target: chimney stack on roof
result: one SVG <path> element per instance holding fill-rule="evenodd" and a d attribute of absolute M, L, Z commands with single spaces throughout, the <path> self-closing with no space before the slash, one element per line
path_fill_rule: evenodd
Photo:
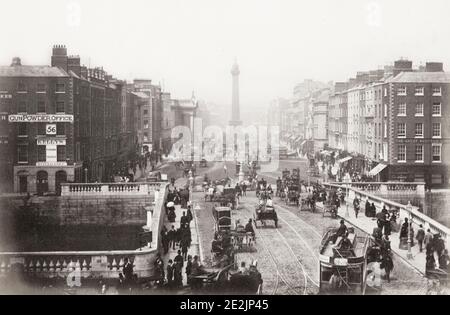
<path fill-rule="evenodd" d="M 403 59 L 395 61 L 393 73 L 394 77 L 401 73 L 402 72 L 412 72 L 413 70 L 412 65 L 413 67 L 413 62 L 408 60 Z"/>
<path fill-rule="evenodd" d="M 439 62 L 427 62 L 425 67 L 425 71 L 428 72 L 442 72 L 444 71 L 443 67 L 443 63 Z"/>
<path fill-rule="evenodd" d="M 53 67 L 57 67 L 67 72 L 68 70 L 68 63 L 67 48 L 63 45 L 54 45 L 53 47 L 53 51 L 51 59 L 51 66 Z"/>

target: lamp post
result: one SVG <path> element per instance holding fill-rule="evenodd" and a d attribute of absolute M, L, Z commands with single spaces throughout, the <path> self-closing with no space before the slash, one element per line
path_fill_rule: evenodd
<path fill-rule="evenodd" d="M 344 178 L 344 182 L 346 183 L 346 201 L 345 199 L 346 206 L 346 210 L 345 217 L 348 218 L 350 217 L 349 212 L 348 204 L 349 194 L 349 184 L 351 181 L 350 175 L 347 173 Z"/>
<path fill-rule="evenodd" d="M 409 200 L 407 207 L 406 205 L 406 209 L 408 213 L 408 221 L 409 219 L 408 226 L 408 241 L 407 239 L 408 248 L 407 259 L 413 259 L 413 256 L 411 251 L 412 239 L 411 231 L 412 221 L 412 214 L 411 216 L 412 210 L 412 206 L 410 201 Z"/>

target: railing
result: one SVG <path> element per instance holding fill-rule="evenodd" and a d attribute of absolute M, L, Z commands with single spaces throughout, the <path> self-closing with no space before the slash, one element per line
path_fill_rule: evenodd
<path fill-rule="evenodd" d="M 129 195 L 148 195 L 152 193 L 166 183 L 151 182 L 153 183 L 91 183 L 87 184 L 79 183 L 67 183 L 61 184 L 61 196 L 96 196 L 101 195 L 106 196 Z"/>
<path fill-rule="evenodd" d="M 150 248 L 146 248 L 141 250 L 133 251 L 91 252 L 39 252 L 17 253 L 0 253 L 0 276 L 8 274 L 14 264 L 18 264 L 22 266 L 24 272 L 29 275 L 34 277 L 51 278 L 59 278 L 66 279 L 70 276 L 78 276 L 81 278 L 117 278 L 123 267 L 126 258 L 133 263 L 135 273 L 141 278 L 150 277 L 153 272 L 151 266 L 150 261 L 155 255 L 156 249 Z"/>
<path fill-rule="evenodd" d="M 405 205 L 373 195 L 366 191 L 362 191 L 353 187 L 349 187 L 349 198 L 348 202 L 352 202 L 357 196 L 363 206 L 368 199 L 369 203 L 374 203 L 374 204 L 378 212 L 382 210 L 384 206 L 389 212 L 397 212 L 400 218 L 401 222 L 403 222 L 404 218 L 408 218 L 414 224 L 418 226 L 422 224 L 425 230 L 429 229 L 433 233 L 439 233 L 447 244 L 450 244 L 450 229 L 429 217 L 419 211 L 417 207 L 412 207 L 410 209 Z M 325 183 L 324 187 L 336 189 L 340 188 L 344 190 L 347 189 L 347 184 L 331 184 Z M 389 183 L 394 185 L 398 183 Z"/>
<path fill-rule="evenodd" d="M 338 183 L 331 183 L 337 185 L 350 185 L 350 187 L 363 191 L 373 192 L 379 194 L 400 193 L 400 194 L 404 193 L 408 194 L 412 193 L 420 195 L 425 196 L 425 183 L 417 182 L 412 183 L 398 182 L 360 182 L 344 183 L 340 182 Z"/>
<path fill-rule="evenodd" d="M 11 271 L 11 267 L 17 264 L 22 266 L 24 272 L 31 277 L 68 279 L 70 277 L 79 277 L 79 279 L 93 279 L 102 278 L 106 279 L 117 278 L 123 267 L 126 258 L 134 265 L 134 272 L 140 278 L 147 278 L 153 276 L 153 262 L 157 252 L 160 248 L 159 233 L 164 221 L 164 205 L 166 198 L 166 191 L 167 183 L 164 183 L 155 188 L 155 206 L 153 207 L 151 228 L 152 234 L 152 242 L 150 247 L 144 247 L 140 249 L 127 251 L 107 251 L 63 252 L 0 252 L 0 278 L 7 275 Z M 93 187 L 103 187 L 110 184 L 98 184 Z M 79 185 L 65 184 L 66 187 Z M 153 182 L 151 187 L 156 187 Z M 111 187 L 118 187 L 114 185 Z"/>

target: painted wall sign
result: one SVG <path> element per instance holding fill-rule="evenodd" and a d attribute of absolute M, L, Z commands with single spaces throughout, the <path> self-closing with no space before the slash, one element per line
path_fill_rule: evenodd
<path fill-rule="evenodd" d="M 11 122 L 31 122 L 29 123 L 38 122 L 47 122 L 51 123 L 58 122 L 66 122 L 73 123 L 74 119 L 74 115 L 57 115 L 59 114 L 51 115 L 44 114 L 42 115 L 37 114 L 33 115 L 29 115 L 25 114 L 23 115 L 9 115 L 8 119 L 10 123 Z"/>
<path fill-rule="evenodd" d="M 56 124 L 47 124 L 46 127 L 46 134 L 49 135 L 56 135 L 57 131 L 56 126 Z"/>
<path fill-rule="evenodd" d="M 50 139 L 38 139 L 37 141 L 37 145 L 46 145 L 44 146 L 51 145 L 55 145 L 57 146 L 66 145 L 66 140 L 64 139 L 56 139 L 52 138 Z"/>
<path fill-rule="evenodd" d="M 46 161 L 48 162 L 37 162 L 36 165 L 38 167 L 58 167 L 67 166 L 67 162 L 50 162 Z"/>

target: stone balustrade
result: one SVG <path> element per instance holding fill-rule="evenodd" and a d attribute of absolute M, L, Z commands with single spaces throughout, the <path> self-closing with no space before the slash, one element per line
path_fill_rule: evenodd
<path fill-rule="evenodd" d="M 425 230 L 430 229 L 433 234 L 439 233 L 447 244 L 450 244 L 450 229 L 419 211 L 418 207 L 412 207 L 408 209 L 407 205 L 402 204 L 374 195 L 369 191 L 363 191 L 353 187 L 349 187 L 348 192 L 348 202 L 352 203 L 356 196 L 360 200 L 363 208 L 366 201 L 374 204 L 378 212 L 382 210 L 384 206 L 388 211 L 397 213 L 400 220 L 399 222 L 403 222 L 404 218 L 408 218 L 416 226 L 415 231 L 419 225 L 423 225 Z M 347 188 L 348 184 L 331 184 L 325 183 L 324 187 L 336 189 L 340 188 L 344 190 Z M 393 183 L 389 185 L 395 185 L 398 183 Z"/>
<path fill-rule="evenodd" d="M 425 195 L 425 183 L 413 182 L 415 183 L 397 182 L 358 182 L 346 183 L 340 182 L 338 183 L 331 183 L 336 185 L 345 186 L 349 185 L 351 187 L 357 189 L 361 191 L 366 191 L 371 192 L 377 194 L 385 195 L 394 193 L 395 194 L 415 194 L 424 197 Z"/>
<path fill-rule="evenodd" d="M 100 195 L 104 196 L 137 195 L 135 196 L 144 195 L 142 196 L 148 195 L 152 193 L 159 188 L 166 183 L 151 182 L 151 183 L 142 182 L 137 183 L 132 182 L 128 183 L 90 183 L 86 184 L 82 183 L 65 183 L 61 185 L 61 196 L 93 196 Z"/>
<path fill-rule="evenodd" d="M 24 273 L 32 277 L 51 278 L 58 278 L 65 279 L 69 276 L 78 276 L 82 279 L 91 278 L 117 278 L 123 267 L 125 258 L 128 258 L 133 264 L 135 273 L 141 278 L 151 277 L 153 273 L 152 263 L 157 250 L 156 248 L 146 248 L 141 250 L 133 251 L 93 252 L 39 252 L 17 253 L 0 253 L 0 276 L 8 274 L 14 264 L 21 265 Z"/>
<path fill-rule="evenodd" d="M 151 227 L 146 226 L 144 229 L 152 231 L 152 241 L 149 247 L 144 247 L 136 250 L 124 251 L 52 252 L 0 252 L 0 279 L 8 275 L 13 265 L 20 265 L 26 275 L 36 278 L 54 278 L 67 279 L 78 276 L 80 280 L 85 279 L 116 279 L 123 268 L 126 257 L 134 265 L 134 272 L 141 279 L 153 276 L 153 262 L 161 246 L 159 236 L 161 227 L 164 223 L 165 203 L 167 196 L 167 183 L 145 183 L 138 185 L 133 185 L 133 189 L 144 188 L 145 192 L 153 191 L 155 198 L 155 205 L 151 211 Z M 64 184 L 65 189 L 74 193 L 97 194 L 101 192 L 111 192 L 115 194 L 123 192 L 127 184 Z M 133 190 L 141 192 L 143 190 Z"/>

